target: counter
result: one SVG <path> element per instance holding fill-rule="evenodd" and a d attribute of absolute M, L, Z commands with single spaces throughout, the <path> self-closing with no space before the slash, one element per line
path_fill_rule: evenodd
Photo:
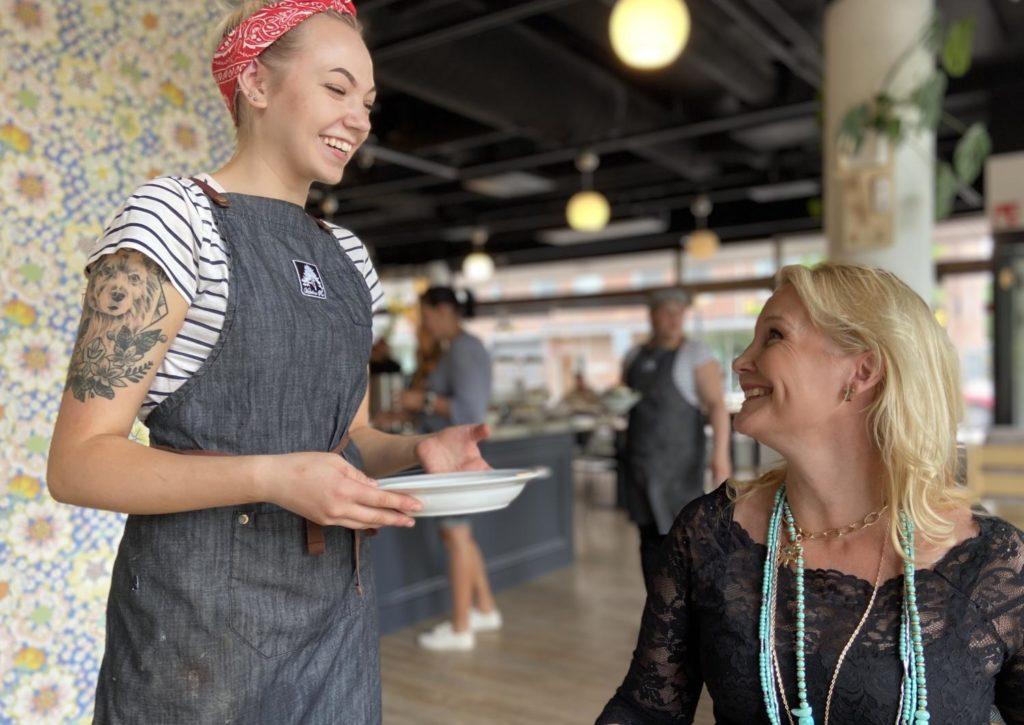
<path fill-rule="evenodd" d="M 551 476 L 528 484 L 518 498 L 506 509 L 471 516 L 474 534 L 486 560 L 489 577 L 495 592 L 536 578 L 573 563 L 573 503 L 572 464 L 574 437 L 572 432 L 534 433 L 499 429 L 482 447 L 483 456 L 495 468 L 545 466 L 551 470 Z M 423 518 L 411 529 L 386 528 L 370 541 L 380 614 L 380 631 L 385 634 L 450 611 L 450 597 L 447 580 L 447 556 L 439 535 L 436 518 Z"/>

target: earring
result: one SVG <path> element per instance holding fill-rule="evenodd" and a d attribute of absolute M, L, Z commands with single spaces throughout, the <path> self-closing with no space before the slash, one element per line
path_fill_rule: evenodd
<path fill-rule="evenodd" d="M 844 402 L 849 402 L 852 398 L 853 392 L 853 388 L 852 384 L 847 384 L 845 389 L 843 398 Z"/>

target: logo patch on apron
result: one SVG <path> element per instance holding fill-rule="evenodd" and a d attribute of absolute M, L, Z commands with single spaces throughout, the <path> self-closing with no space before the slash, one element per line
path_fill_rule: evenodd
<path fill-rule="evenodd" d="M 305 296 L 320 299 L 326 299 L 326 290 L 318 267 L 314 264 L 298 260 L 292 260 L 298 277 L 300 288 L 300 292 Z"/>

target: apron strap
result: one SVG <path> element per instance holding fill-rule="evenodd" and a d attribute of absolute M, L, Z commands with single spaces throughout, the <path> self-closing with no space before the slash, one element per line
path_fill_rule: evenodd
<path fill-rule="evenodd" d="M 190 180 L 198 186 L 213 202 L 219 206 L 224 207 L 230 206 L 230 202 L 227 196 L 216 190 L 206 182 L 196 177 L 190 177 Z"/>
<path fill-rule="evenodd" d="M 324 554 L 326 550 L 325 539 L 322 526 L 314 522 L 304 519 L 305 533 L 307 552 L 311 555 L 318 556 Z M 191 450 L 181 450 L 159 445 L 151 445 L 152 448 L 168 452 L 186 455 L 211 456 L 226 456 L 235 455 L 217 451 L 197 449 Z M 357 581 L 357 588 L 361 594 L 362 590 L 359 578 L 359 532 L 355 531 L 355 542 L 354 546 Z M 346 433 L 336 447 L 329 452 L 341 455 L 350 441 L 350 436 Z"/>
<path fill-rule="evenodd" d="M 196 184 L 210 200 L 217 205 L 222 207 L 226 207 L 230 206 L 230 201 L 226 195 L 216 190 L 206 182 L 196 177 L 189 177 L 190 181 Z M 333 235 L 333 231 L 329 224 L 322 219 L 309 214 L 309 215 L 323 231 Z"/>

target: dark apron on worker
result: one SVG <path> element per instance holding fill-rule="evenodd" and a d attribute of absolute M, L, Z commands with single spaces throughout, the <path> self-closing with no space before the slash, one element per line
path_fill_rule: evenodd
<path fill-rule="evenodd" d="M 377 723 L 381 721 L 377 613 L 367 546 L 360 561 L 353 530 L 325 526 L 323 555 L 308 553 L 302 518 L 273 504 L 259 503 L 164 515 L 129 515 L 115 564 L 108 604 L 106 648 L 96 694 L 97 723 L 220 723 Z M 295 203 L 241 194 L 218 194 L 207 188 L 207 194 L 228 205 L 211 204 L 215 221 L 229 255 L 229 299 L 219 339 L 201 368 L 152 412 L 147 421 L 152 445 L 181 450 L 197 449 L 241 455 L 333 450 L 342 440 L 366 392 L 372 316 L 370 295 L 362 275 L 333 236 Z M 356 447 L 349 445 L 342 454 L 355 465 L 361 465 Z"/>
<path fill-rule="evenodd" d="M 673 370 L 680 348 L 676 350 L 643 346 L 627 370 L 624 383 L 642 396 L 629 415 L 625 457 L 625 504 L 631 519 L 639 526 L 656 525 L 660 534 L 666 534 L 679 511 L 688 503 L 703 494 L 703 476 L 705 457 L 705 438 L 702 411 L 687 401 L 679 391 L 673 377 Z"/>

